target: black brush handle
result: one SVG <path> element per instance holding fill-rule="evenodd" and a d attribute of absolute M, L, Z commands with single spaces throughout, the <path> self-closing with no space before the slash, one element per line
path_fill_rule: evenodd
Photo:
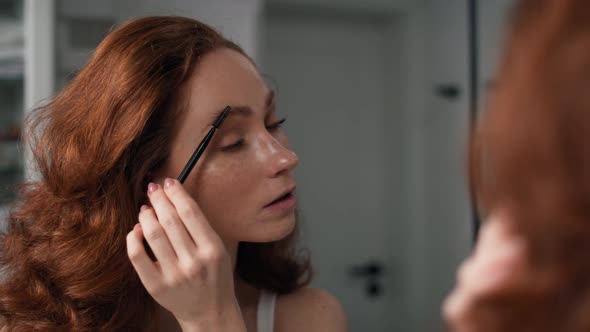
<path fill-rule="evenodd" d="M 205 150 L 212 138 L 216 130 L 216 127 L 212 127 L 203 140 L 199 145 L 182 171 L 178 178 L 179 183 L 184 183 L 186 179 L 190 173 Z"/>

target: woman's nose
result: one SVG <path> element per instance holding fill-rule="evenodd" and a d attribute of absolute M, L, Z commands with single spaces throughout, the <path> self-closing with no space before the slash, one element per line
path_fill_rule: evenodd
<path fill-rule="evenodd" d="M 287 146 L 273 138 L 267 142 L 267 148 L 265 150 L 267 154 L 267 158 L 265 158 L 266 169 L 269 177 L 275 177 L 291 171 L 298 165 L 299 161 L 298 156 Z"/>
<path fill-rule="evenodd" d="M 299 161 L 298 157 L 295 152 L 286 147 L 283 147 L 282 151 L 278 157 L 276 163 L 276 168 L 272 171 L 272 175 L 275 176 L 281 175 L 281 174 L 290 172 L 298 165 Z"/>

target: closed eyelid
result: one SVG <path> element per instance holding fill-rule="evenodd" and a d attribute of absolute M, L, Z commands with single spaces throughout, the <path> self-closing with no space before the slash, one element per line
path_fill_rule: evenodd
<path fill-rule="evenodd" d="M 219 129 L 219 131 L 225 134 L 237 131 L 243 131 L 245 127 L 249 125 L 247 121 L 242 121 L 246 119 L 228 118 L 224 126 Z M 272 121 L 277 117 L 276 107 L 275 109 L 274 104 L 271 104 L 265 111 L 263 119 L 260 119 L 264 122 L 265 126 L 274 125 L 282 119 L 277 119 L 276 121 Z M 251 117 L 254 112 L 251 108 L 247 107 L 243 107 L 240 109 L 246 110 L 243 115 L 253 120 Z M 257 123 L 260 120 L 256 120 Z M 249 114 L 245 114 L 246 112 Z"/>
<path fill-rule="evenodd" d="M 234 123 L 233 119 L 237 117 L 251 117 L 257 113 L 254 108 L 248 105 L 228 105 L 231 107 L 231 111 L 226 120 L 225 125 L 220 128 L 222 130 L 228 127 L 236 127 L 229 124 Z M 276 103 L 275 92 L 272 90 L 270 90 L 267 95 L 263 113 L 263 119 L 266 120 L 276 112 Z M 209 122 L 213 123 L 219 115 L 219 111 L 210 116 Z M 205 133 L 210 127 L 208 124 L 203 130 Z"/>

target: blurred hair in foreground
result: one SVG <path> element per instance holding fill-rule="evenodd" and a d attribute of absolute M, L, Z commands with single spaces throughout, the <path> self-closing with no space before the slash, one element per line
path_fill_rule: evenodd
<path fill-rule="evenodd" d="M 480 324 L 477 332 L 496 331 L 522 331 L 546 332 L 590 331 L 590 18 L 590 2 L 586 0 L 524 0 L 518 2 L 502 60 L 496 88 L 490 98 L 489 111 L 484 115 L 473 135 L 470 152 L 470 166 L 471 178 L 482 210 L 489 212 L 499 209 L 507 210 L 511 218 L 507 221 L 528 243 L 526 268 L 521 276 L 526 282 L 514 283 L 478 301 L 471 313 Z"/>

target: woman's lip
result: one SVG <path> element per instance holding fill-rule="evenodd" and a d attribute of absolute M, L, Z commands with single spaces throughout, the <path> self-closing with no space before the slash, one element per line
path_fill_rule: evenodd
<path fill-rule="evenodd" d="M 269 205 L 265 207 L 265 209 L 269 209 L 271 210 L 280 212 L 293 210 L 296 206 L 297 202 L 297 200 L 296 196 L 294 192 L 291 192 L 289 196 L 286 198 Z"/>
<path fill-rule="evenodd" d="M 276 199 L 264 206 L 265 208 L 270 206 L 274 204 L 276 200 L 277 200 L 289 194 L 294 195 L 295 193 L 296 186 L 293 186 L 291 187 L 280 194 L 276 196 Z"/>

